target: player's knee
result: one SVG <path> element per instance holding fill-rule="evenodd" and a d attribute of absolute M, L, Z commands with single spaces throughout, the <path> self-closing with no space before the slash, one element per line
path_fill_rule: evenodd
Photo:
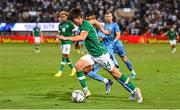
<path fill-rule="evenodd" d="M 120 78 L 121 74 L 117 69 L 116 66 L 111 72 L 112 75 L 114 79 L 118 80 Z"/>
<path fill-rule="evenodd" d="M 86 75 L 91 71 L 93 70 L 93 66 L 89 66 L 84 68 L 84 72 Z"/>
<path fill-rule="evenodd" d="M 82 65 L 78 63 L 77 64 L 76 62 L 75 67 L 77 71 L 82 71 L 83 69 L 83 65 Z"/>
<path fill-rule="evenodd" d="M 63 54 L 64 59 L 65 58 L 69 58 L 69 55 L 67 54 Z"/>

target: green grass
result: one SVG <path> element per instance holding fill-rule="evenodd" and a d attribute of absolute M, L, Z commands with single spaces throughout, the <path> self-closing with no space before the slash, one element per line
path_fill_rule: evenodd
<path fill-rule="evenodd" d="M 144 103 L 139 104 L 135 101 L 128 101 L 129 93 L 124 90 L 119 83 L 116 82 L 106 71 L 102 70 L 99 73 L 105 77 L 113 79 L 114 83 L 112 87 L 111 94 L 107 96 L 105 94 L 105 86 L 104 84 L 91 79 L 87 78 L 88 85 L 90 90 L 91 90 L 92 96 L 88 99 L 86 103 L 79 103 L 79 104 L 71 102 L 71 93 L 76 89 L 82 89 L 76 77 L 69 77 L 70 69 L 67 67 L 62 77 L 58 79 L 53 76 L 58 70 L 60 62 L 61 56 L 59 46 L 52 44 L 41 45 L 41 53 L 37 54 L 33 51 L 34 47 L 33 45 L 23 44 L 0 44 L 0 108 L 3 109 L 14 108 L 18 109 L 29 108 L 33 109 L 37 108 L 41 109 L 56 108 L 72 109 L 79 108 L 89 108 L 93 109 L 98 108 L 105 109 L 103 108 L 114 109 L 120 108 L 123 109 L 130 108 L 139 109 L 151 109 L 180 108 L 180 70 L 180 46 L 177 44 L 177 52 L 174 54 L 171 53 L 170 48 L 168 44 L 140 45 L 134 45 L 126 44 L 125 47 L 128 54 L 129 59 L 132 61 L 137 73 L 136 80 L 133 81 L 141 88 L 144 99 Z M 78 55 L 74 48 L 72 50 L 72 55 L 71 57 L 74 64 L 82 55 Z M 117 57 L 122 67 L 127 74 L 129 74 L 129 72 L 125 66 L 119 58 Z"/>

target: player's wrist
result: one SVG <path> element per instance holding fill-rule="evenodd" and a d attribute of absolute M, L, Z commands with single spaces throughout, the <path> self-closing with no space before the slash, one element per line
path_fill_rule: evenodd
<path fill-rule="evenodd" d="M 118 42 L 116 41 L 118 40 L 114 40 L 114 43 Z"/>

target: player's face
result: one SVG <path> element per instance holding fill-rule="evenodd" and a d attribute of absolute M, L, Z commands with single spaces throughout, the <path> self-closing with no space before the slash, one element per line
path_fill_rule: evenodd
<path fill-rule="evenodd" d="M 62 22 L 66 22 L 66 21 L 68 17 L 64 14 L 63 14 L 61 15 L 60 16 L 60 17 L 62 21 Z"/>
<path fill-rule="evenodd" d="M 174 31 L 174 28 L 169 29 L 172 31 Z"/>
<path fill-rule="evenodd" d="M 107 22 L 112 22 L 112 20 L 113 18 L 111 13 L 107 14 L 106 13 L 105 18 Z"/>
<path fill-rule="evenodd" d="M 82 18 L 80 17 L 76 17 L 78 18 L 74 18 L 73 21 L 75 25 L 80 26 L 82 23 Z"/>

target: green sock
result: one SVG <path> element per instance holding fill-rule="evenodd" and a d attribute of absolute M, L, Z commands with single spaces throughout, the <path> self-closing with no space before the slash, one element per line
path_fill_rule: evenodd
<path fill-rule="evenodd" d="M 82 89 L 87 88 L 87 86 L 85 76 L 83 71 L 79 71 L 78 73 L 77 71 L 77 76 L 79 80 L 81 85 L 81 86 L 84 88 Z"/>
<path fill-rule="evenodd" d="M 61 62 L 60 71 L 64 71 L 64 66 L 66 63 L 66 58 L 63 57 Z"/>
<path fill-rule="evenodd" d="M 35 45 L 35 50 L 39 50 L 40 45 L 38 44 Z"/>
<path fill-rule="evenodd" d="M 126 74 L 122 74 L 118 81 L 119 81 L 119 84 L 120 82 L 122 86 L 127 90 L 132 93 L 134 92 L 135 88 L 136 88 L 134 84 Z"/>
<path fill-rule="evenodd" d="M 118 71 L 120 72 L 124 72 L 122 70 L 122 68 L 118 67 Z"/>
<path fill-rule="evenodd" d="M 72 69 L 74 68 L 73 64 L 71 62 L 70 58 L 66 58 L 66 61 L 69 67 Z"/>

